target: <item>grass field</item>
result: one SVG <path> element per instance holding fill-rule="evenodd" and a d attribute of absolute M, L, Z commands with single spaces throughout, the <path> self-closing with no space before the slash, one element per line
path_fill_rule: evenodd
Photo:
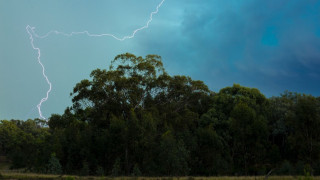
<path fill-rule="evenodd" d="M 101 180 L 263 180 L 266 178 L 263 176 L 258 176 L 256 177 L 252 176 L 248 177 L 244 176 L 240 177 L 230 177 L 232 176 L 224 177 L 106 177 L 86 176 L 82 176 L 62 175 L 64 176 L 56 175 L 40 174 L 26 173 L 6 172 L 0 171 L 1 175 L 0 174 L 0 179 L 19 179 L 23 180 L 40 179 L 53 179 L 74 180 L 82 179 Z M 320 177 L 314 177 L 292 176 L 271 176 L 267 179 L 272 180 L 307 180 L 311 179 L 316 180 L 320 180 Z"/>

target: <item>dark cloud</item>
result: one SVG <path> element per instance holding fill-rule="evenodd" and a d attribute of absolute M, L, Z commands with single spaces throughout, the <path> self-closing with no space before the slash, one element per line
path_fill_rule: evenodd
<path fill-rule="evenodd" d="M 166 0 L 148 28 L 136 34 L 135 38 L 122 42 L 115 41 L 111 38 L 90 38 L 82 35 L 69 38 L 53 35 L 46 39 L 36 39 L 35 44 L 41 48 L 43 64 L 45 64 L 48 76 L 53 83 L 53 91 L 48 102 L 44 103 L 43 110 L 46 116 L 55 113 L 63 113 L 64 108 L 72 103 L 68 95 L 74 85 L 82 79 L 87 78 L 91 70 L 97 68 L 106 68 L 106 64 L 116 55 L 125 52 L 130 52 L 141 55 L 148 54 L 158 54 L 162 56 L 166 68 L 170 74 L 179 74 L 188 75 L 195 79 L 203 80 L 212 90 L 217 91 L 226 86 L 230 86 L 234 83 L 239 83 L 246 86 L 259 88 L 267 96 L 278 95 L 285 90 L 295 91 L 320 95 L 320 0 L 314 0 L 178 0 Z M 38 116 L 35 106 L 45 94 L 48 86 L 41 74 L 41 69 L 36 59 L 36 52 L 31 47 L 29 37 L 25 28 L 27 24 L 37 27 L 36 32 L 42 34 L 54 29 L 66 32 L 88 30 L 94 33 L 113 33 L 120 36 L 130 34 L 132 30 L 142 26 L 148 19 L 151 12 L 161 0 L 125 1 L 119 1 L 115 0 L 91 2 L 74 0 L 66 3 L 62 0 L 47 2 L 39 0 L 22 1 L 18 0 L 0 1 L 0 21 L 4 23 L 0 28 L 0 55 L 1 67 L 0 84 L 6 88 L 0 92 L 0 114 L 2 118 L 15 118 L 34 117 Z"/>
<path fill-rule="evenodd" d="M 182 9 L 179 26 L 173 27 L 169 25 L 165 27 L 171 34 L 169 41 L 165 32 L 159 32 L 160 38 L 154 41 L 145 42 L 151 52 L 153 48 L 169 47 L 158 52 L 169 60 L 165 63 L 172 68 L 172 72 L 178 74 L 182 72 L 196 78 L 203 80 L 215 90 L 234 83 L 241 83 L 242 85 L 256 87 L 268 96 L 278 95 L 285 90 L 297 91 L 316 95 L 320 95 L 320 87 L 317 83 L 320 79 L 320 2 L 313 0 L 281 0 L 259 1 L 217 1 L 213 0 L 195 1 L 188 0 L 186 5 L 177 3 L 175 7 L 166 6 L 166 8 Z M 170 13 L 165 17 L 170 20 Z"/>

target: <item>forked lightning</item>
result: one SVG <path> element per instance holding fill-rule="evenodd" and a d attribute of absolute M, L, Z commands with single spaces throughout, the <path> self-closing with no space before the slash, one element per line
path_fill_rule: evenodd
<path fill-rule="evenodd" d="M 34 43 L 34 37 L 42 39 L 46 38 L 52 34 L 62 35 L 65 36 L 70 37 L 76 35 L 84 34 L 91 37 L 102 37 L 106 36 L 111 37 L 119 41 L 123 41 L 127 39 L 130 39 L 135 37 L 136 33 L 149 27 L 149 25 L 152 21 L 153 19 L 153 15 L 157 14 L 159 10 L 160 6 L 161 7 L 165 0 L 162 0 L 157 6 L 155 11 L 151 12 L 149 19 L 144 26 L 134 30 L 131 35 L 120 37 L 114 36 L 116 35 L 105 33 L 107 34 L 91 34 L 90 32 L 86 31 L 76 32 L 66 33 L 55 30 L 50 31 L 44 35 L 41 36 L 35 33 L 35 27 L 32 27 L 29 25 L 26 26 L 26 29 L 30 37 L 30 42 L 33 49 L 37 51 L 38 54 L 37 59 L 42 69 L 42 74 L 46 81 L 49 86 L 49 89 L 48 89 L 45 97 L 41 99 L 37 107 L 40 119 L 46 119 L 43 115 L 41 109 L 42 104 L 48 100 L 49 96 L 50 93 L 52 89 L 52 85 L 47 75 L 46 74 L 45 67 L 41 61 L 41 52 L 40 48 L 35 46 Z"/>

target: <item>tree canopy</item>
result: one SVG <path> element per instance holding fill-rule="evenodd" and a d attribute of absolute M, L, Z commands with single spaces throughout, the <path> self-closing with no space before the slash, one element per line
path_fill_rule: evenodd
<path fill-rule="evenodd" d="M 12 168 L 25 168 L 30 171 L 49 173 L 63 173 L 85 175 L 132 175 L 159 176 L 200 175 L 204 176 L 215 175 L 248 175 L 265 174 L 272 170 L 277 174 L 301 174 L 306 170 L 313 174 L 320 174 L 320 139 L 318 135 L 320 128 L 320 98 L 309 95 L 294 93 L 286 91 L 278 97 L 266 98 L 258 89 L 245 87 L 235 84 L 231 87 L 224 88 L 216 93 L 210 90 L 202 81 L 194 80 L 187 76 L 171 76 L 165 71 L 160 56 L 154 55 L 148 55 L 143 58 L 127 53 L 116 56 L 108 69 L 97 69 L 92 71 L 89 79 L 85 79 L 76 84 L 71 94 L 72 100 L 72 106 L 66 108 L 63 114 L 52 114 L 48 122 L 37 119 L 24 121 L 18 120 L 0 120 L 0 155 L 6 156 L 12 163 Z"/>

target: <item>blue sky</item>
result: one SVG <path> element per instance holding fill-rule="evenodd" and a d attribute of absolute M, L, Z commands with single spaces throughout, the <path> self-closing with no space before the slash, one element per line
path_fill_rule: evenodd
<path fill-rule="evenodd" d="M 42 109 L 44 115 L 48 117 L 53 113 L 62 113 L 66 107 L 71 105 L 71 99 L 69 95 L 76 83 L 83 79 L 88 78 L 91 71 L 97 68 L 107 68 L 111 60 L 118 54 L 128 52 L 138 55 L 157 54 L 162 56 L 165 68 L 172 75 L 187 75 L 195 79 L 204 81 L 212 90 L 217 92 L 222 88 L 237 83 L 245 86 L 257 88 L 268 97 L 277 96 L 286 90 L 320 96 L 320 1 L 314 0 L 166 0 L 160 9 L 158 14 L 154 16 L 149 28 L 136 34 L 135 38 L 120 42 L 109 37 L 94 38 L 83 35 L 68 37 L 52 35 L 45 39 L 35 39 L 35 46 L 41 48 L 42 61 L 46 68 L 47 75 L 52 83 L 53 89 L 48 101 L 43 104 Z M 68 33 L 75 31 L 87 30 L 93 33 L 110 33 L 120 36 L 130 35 L 134 30 L 144 25 L 161 0 L 67 0 L 0 0 L 0 119 L 23 119 L 39 117 L 36 106 L 45 95 L 48 86 L 41 74 L 41 68 L 37 61 L 37 52 L 33 50 L 26 29 L 27 24 L 36 28 L 35 32 L 42 35 L 51 30 L 56 30 Z"/>

